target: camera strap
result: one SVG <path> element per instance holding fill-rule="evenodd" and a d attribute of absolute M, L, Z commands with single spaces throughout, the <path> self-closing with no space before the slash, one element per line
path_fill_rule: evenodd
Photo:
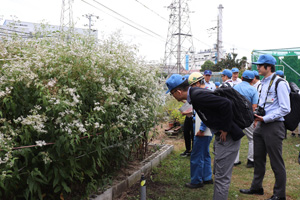
<path fill-rule="evenodd" d="M 264 109 L 265 107 L 266 102 L 268 95 L 269 91 L 273 83 L 275 78 L 276 78 L 277 75 L 274 73 L 272 79 L 270 81 L 269 86 L 267 92 L 267 93 L 263 107 Z M 256 105 L 259 105 L 260 96 L 261 96 L 262 89 L 261 88 L 260 93 L 258 101 L 258 104 Z"/>

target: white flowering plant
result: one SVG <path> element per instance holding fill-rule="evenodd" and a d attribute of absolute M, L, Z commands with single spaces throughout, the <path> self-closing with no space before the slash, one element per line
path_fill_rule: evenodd
<path fill-rule="evenodd" d="M 0 130 L 0 199 L 11 199 L 23 198 L 28 199 L 60 199 L 62 194 L 65 198 L 71 198 L 76 192 L 78 186 L 89 192 L 97 187 L 97 182 L 126 163 L 132 152 L 146 142 L 147 134 L 156 122 L 157 106 L 161 105 L 162 88 L 158 68 L 147 65 L 137 55 L 138 47 L 123 43 L 119 34 L 112 35 L 107 39 L 99 40 L 89 37 L 72 33 L 51 32 L 44 32 L 25 39 L 17 35 L 10 38 L 4 37 L 0 40 Z"/>

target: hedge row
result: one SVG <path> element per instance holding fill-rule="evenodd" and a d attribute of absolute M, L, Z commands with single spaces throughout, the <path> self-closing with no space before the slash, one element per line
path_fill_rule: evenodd
<path fill-rule="evenodd" d="M 80 190 L 91 191 L 96 189 L 99 181 L 104 185 L 108 182 L 108 174 L 126 163 L 130 156 L 144 141 L 142 140 L 153 126 L 156 118 L 156 107 L 161 104 L 161 88 L 157 69 L 146 65 L 137 55 L 137 47 L 126 44 L 120 40 L 119 35 L 113 35 L 100 41 L 90 37 L 68 33 L 68 37 L 63 37 L 62 33 L 42 33 L 52 37 L 40 37 L 39 33 L 32 38 L 23 39 L 19 36 L 3 37 L 0 41 L 0 150 L 0 199 L 46 199 L 73 198 Z"/>

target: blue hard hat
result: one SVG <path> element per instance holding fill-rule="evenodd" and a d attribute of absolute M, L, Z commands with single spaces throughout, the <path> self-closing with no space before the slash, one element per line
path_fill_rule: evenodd
<path fill-rule="evenodd" d="M 277 74 L 275 75 L 284 76 L 284 72 L 282 70 L 278 70 L 275 72 Z"/>
<path fill-rule="evenodd" d="M 212 71 L 210 70 L 205 70 L 204 73 L 204 75 L 212 75 Z"/>
<path fill-rule="evenodd" d="M 258 71 L 254 70 L 253 71 L 253 72 L 255 76 L 259 76 L 259 75 Z"/>
<path fill-rule="evenodd" d="M 224 69 L 223 72 L 219 73 L 227 76 L 230 78 L 232 77 L 232 71 L 228 69 Z"/>
<path fill-rule="evenodd" d="M 237 68 L 232 68 L 231 72 L 232 70 L 232 74 L 233 73 L 239 72 L 239 69 Z"/>
<path fill-rule="evenodd" d="M 168 88 L 167 93 L 166 91 L 166 95 L 168 93 L 175 88 L 181 84 L 186 80 L 187 80 L 186 78 L 178 74 L 174 74 L 166 80 L 166 84 Z"/>
<path fill-rule="evenodd" d="M 215 82 L 215 85 L 218 86 L 220 85 L 220 82 Z"/>
<path fill-rule="evenodd" d="M 257 61 L 258 62 L 256 62 L 251 63 L 257 65 L 264 64 L 270 64 L 275 66 L 276 64 L 276 60 L 272 55 L 266 54 L 264 55 L 260 55 Z"/>
<path fill-rule="evenodd" d="M 255 76 L 253 71 L 247 70 L 245 70 L 242 75 L 242 77 L 249 79 L 254 79 Z"/>

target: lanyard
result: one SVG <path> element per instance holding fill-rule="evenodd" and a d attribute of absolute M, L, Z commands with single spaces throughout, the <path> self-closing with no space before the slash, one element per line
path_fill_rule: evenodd
<path fill-rule="evenodd" d="M 275 72 L 269 84 L 269 86 L 267 92 L 267 93 L 263 107 L 264 109 L 265 107 L 265 106 L 268 94 L 271 87 L 273 83 L 275 78 L 276 78 L 277 74 L 276 76 Z M 259 104 L 259 102 L 261 94 L 262 89 L 261 88 L 259 97 L 258 102 L 258 106 Z"/>

